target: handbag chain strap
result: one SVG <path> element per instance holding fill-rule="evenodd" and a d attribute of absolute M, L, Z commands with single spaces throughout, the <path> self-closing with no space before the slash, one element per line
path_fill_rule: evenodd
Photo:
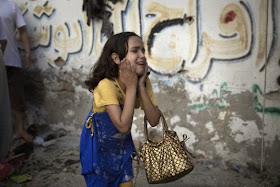
<path fill-rule="evenodd" d="M 145 139 L 146 141 L 150 141 L 153 142 L 149 137 L 148 133 L 147 122 L 146 115 L 144 118 L 144 131 Z M 168 129 L 168 126 L 166 122 L 165 118 L 161 111 L 159 109 L 160 115 L 160 116 L 163 126 L 163 136 L 164 134 Z"/>

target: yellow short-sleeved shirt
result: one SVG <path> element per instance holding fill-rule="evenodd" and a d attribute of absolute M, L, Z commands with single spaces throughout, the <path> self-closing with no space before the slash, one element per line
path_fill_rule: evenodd
<path fill-rule="evenodd" d="M 98 86 L 94 89 L 93 94 L 94 98 L 93 105 L 93 111 L 98 112 L 105 112 L 106 110 L 105 106 L 108 105 L 114 105 L 112 104 L 120 105 L 124 105 L 125 101 L 125 94 L 119 85 L 116 79 L 112 80 L 105 78 L 99 82 Z M 157 104 L 154 97 L 150 80 L 147 77 L 146 84 L 146 89 L 150 99 L 151 99 L 152 103 L 156 106 Z M 139 108 L 141 105 L 140 99 L 141 98 L 137 97 L 135 108 Z"/>

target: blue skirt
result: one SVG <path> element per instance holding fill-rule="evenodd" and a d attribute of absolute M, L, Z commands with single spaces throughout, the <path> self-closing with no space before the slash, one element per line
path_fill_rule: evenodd
<path fill-rule="evenodd" d="M 107 112 L 95 113 L 92 118 L 93 130 L 93 136 L 91 135 L 92 131 L 91 128 L 86 128 L 86 123 L 88 119 L 92 113 L 92 110 L 90 110 L 86 119 L 83 126 L 80 142 L 80 159 L 82 167 L 82 175 L 84 175 L 87 185 L 88 186 L 104 186 L 117 187 L 121 183 L 126 182 L 133 179 L 133 172 L 131 155 L 134 150 L 134 146 L 131 134 L 125 135 L 120 133 L 114 125 L 111 120 Z"/>

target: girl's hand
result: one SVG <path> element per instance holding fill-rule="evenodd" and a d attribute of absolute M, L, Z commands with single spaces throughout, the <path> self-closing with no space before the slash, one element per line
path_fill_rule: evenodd
<path fill-rule="evenodd" d="M 148 66 L 146 63 L 145 70 L 144 74 L 140 77 L 139 78 L 138 85 L 139 87 L 144 86 L 145 88 L 146 79 L 148 75 Z"/>
<path fill-rule="evenodd" d="M 124 58 L 121 62 L 119 70 L 119 76 L 121 81 L 125 86 L 127 88 L 132 88 L 136 89 L 137 87 L 138 79 L 137 75 L 135 71 L 131 66 L 130 62 L 126 59 Z"/>

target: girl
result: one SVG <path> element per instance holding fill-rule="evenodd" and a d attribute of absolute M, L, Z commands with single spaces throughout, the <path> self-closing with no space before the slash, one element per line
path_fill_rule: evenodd
<path fill-rule="evenodd" d="M 85 122 L 81 136 L 80 149 L 80 154 L 82 169 L 82 174 L 84 175 L 87 186 L 106 187 L 114 187 L 133 186 L 132 180 L 133 176 L 133 172 L 131 155 L 134 150 L 134 144 L 130 133 L 133 120 L 134 109 L 141 107 L 144 112 L 147 119 L 151 126 L 157 125 L 160 118 L 160 113 L 154 98 L 150 81 L 146 74 L 148 69 L 144 46 L 141 38 L 133 32 L 123 32 L 112 36 L 108 39 L 98 60 L 94 67 L 89 79 L 85 83 L 89 86 L 89 90 L 93 93 L 94 100 L 92 109 L 89 113 Z"/>

